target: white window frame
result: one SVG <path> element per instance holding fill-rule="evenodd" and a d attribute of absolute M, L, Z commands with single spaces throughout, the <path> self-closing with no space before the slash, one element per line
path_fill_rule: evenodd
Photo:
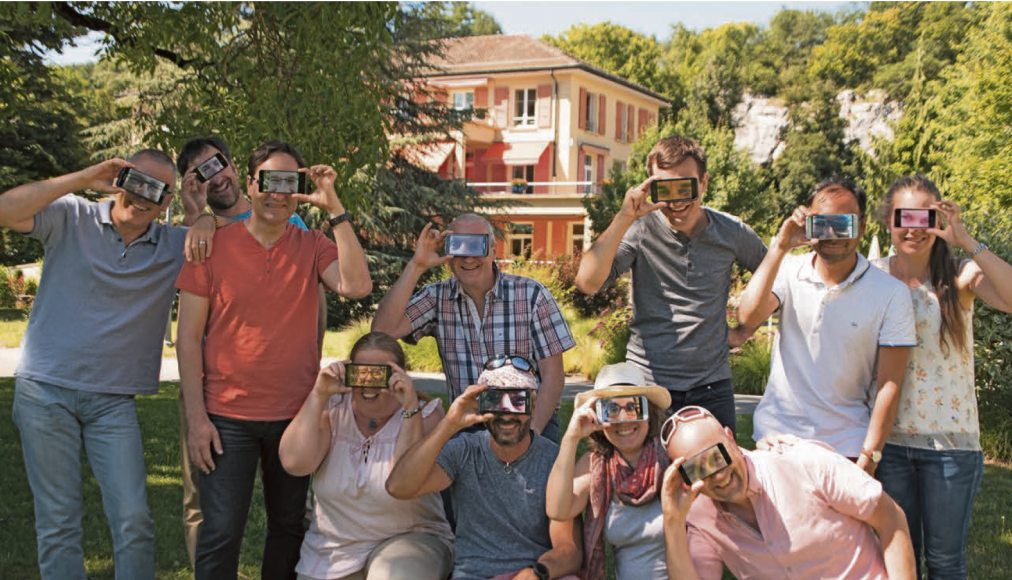
<path fill-rule="evenodd" d="M 584 186 L 584 193 L 589 194 L 593 192 L 594 174 L 594 155 L 585 152 L 583 162 L 583 181 L 588 182 L 588 184 Z"/>
<path fill-rule="evenodd" d="M 474 110 L 474 90 L 470 91 L 456 91 L 452 93 L 453 103 L 453 109 L 459 111 Z M 462 102 L 457 102 L 459 97 Z"/>
<path fill-rule="evenodd" d="M 533 250 L 534 226 L 534 222 L 511 222 L 509 227 L 508 244 L 507 248 L 510 258 L 531 257 Z M 514 231 L 519 227 L 530 227 L 530 230 L 520 233 Z M 520 242 L 520 253 L 514 251 L 514 242 Z"/>
<path fill-rule="evenodd" d="M 521 88 L 514 91 L 513 127 L 535 127 L 537 120 L 537 88 Z M 522 107 L 520 115 L 517 115 L 517 107 Z"/>

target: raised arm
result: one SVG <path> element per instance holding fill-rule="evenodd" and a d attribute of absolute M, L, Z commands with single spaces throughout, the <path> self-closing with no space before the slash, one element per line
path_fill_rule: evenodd
<path fill-rule="evenodd" d="M 415 390 L 410 376 L 398 365 L 392 363 L 393 371 L 390 381 L 391 392 L 401 405 L 403 412 L 412 415 L 403 420 L 395 446 L 394 457 L 394 463 L 427 434 L 431 433 L 443 416 L 442 406 L 437 406 L 429 416 L 423 416 L 421 409 L 427 404 L 420 400 Z"/>
<path fill-rule="evenodd" d="M 411 322 L 405 313 L 406 308 L 421 277 L 430 268 L 440 266 L 452 260 L 451 256 L 439 256 L 438 251 L 444 238 L 450 232 L 441 232 L 433 230 L 433 223 L 427 223 L 418 238 L 414 255 L 397 280 L 390 288 L 379 304 L 372 325 L 372 330 L 383 332 L 397 338 L 403 338 L 411 332 Z"/>
<path fill-rule="evenodd" d="M 804 207 L 799 207 L 783 223 L 772 245 L 761 263 L 752 276 L 741 296 L 738 312 L 739 325 L 745 329 L 756 329 L 776 311 L 780 304 L 779 300 L 772 290 L 780 267 L 784 259 L 792 249 L 804 244 L 804 224 L 808 209 Z"/>
<path fill-rule="evenodd" d="M 45 180 L 17 186 L 0 195 L 0 225 L 21 233 L 30 233 L 34 226 L 34 216 L 51 203 L 62 196 L 76 191 L 91 190 L 104 193 L 116 193 L 122 191 L 112 184 L 122 168 L 132 166 L 129 162 L 119 159 L 111 159 L 76 172 Z"/>
<path fill-rule="evenodd" d="M 196 467 L 206 474 L 215 469 L 212 450 L 220 455 L 223 451 L 219 434 L 207 415 L 204 398 L 204 371 L 202 345 L 209 311 L 209 299 L 181 290 L 179 298 L 177 340 L 176 345 L 182 394 L 187 422 L 187 443 L 191 460 Z"/>
<path fill-rule="evenodd" d="M 585 453 L 577 463 L 576 453 L 580 441 L 595 431 L 599 431 L 604 427 L 598 422 L 593 410 L 596 399 L 592 397 L 575 410 L 560 443 L 559 451 L 548 478 L 546 494 L 546 510 L 548 517 L 554 520 L 570 520 L 581 514 L 586 508 L 589 499 L 590 477 L 590 453 Z"/>
<path fill-rule="evenodd" d="M 321 369 L 311 392 L 304 402 L 297 415 L 286 428 L 282 436 L 279 447 L 279 455 L 284 469 L 293 476 L 304 476 L 315 472 L 326 457 L 330 449 L 332 429 L 328 409 L 328 402 L 333 395 L 351 396 L 351 389 L 344 385 L 344 362 L 335 362 Z"/>
<path fill-rule="evenodd" d="M 968 254 L 972 254 L 972 260 L 959 274 L 957 282 L 965 306 L 969 307 L 974 297 L 978 297 L 992 307 L 1007 313 L 1012 313 L 1012 266 L 989 249 L 978 250 L 979 242 L 968 233 L 960 217 L 960 207 L 951 201 L 940 201 L 933 206 L 945 216 L 946 227 L 942 229 L 929 229 L 928 232 L 938 235 L 951 245 L 959 246 Z"/>
<path fill-rule="evenodd" d="M 599 235 L 589 250 L 583 254 L 574 283 L 580 292 L 590 295 L 595 294 L 607 280 L 620 243 L 626 232 L 636 220 L 654 210 L 664 207 L 665 203 L 652 203 L 649 198 L 650 183 L 655 178 L 651 177 L 639 185 L 628 190 L 625 195 L 620 209 L 606 230 Z"/>
<path fill-rule="evenodd" d="M 883 492 L 876 508 L 865 522 L 875 530 L 883 550 L 884 561 L 888 578 L 892 580 L 914 580 L 916 573 L 916 567 L 911 538 L 905 514 L 895 501 Z"/>
<path fill-rule="evenodd" d="M 698 481 L 690 488 L 684 484 L 678 469 L 684 462 L 684 458 L 677 458 L 668 468 L 664 475 L 661 496 L 666 555 L 667 570 L 669 580 L 697 580 L 701 577 L 697 570 L 690 550 L 688 532 L 686 522 L 691 506 L 701 491 L 704 482 Z M 706 558 L 711 567 L 719 570 L 716 577 L 719 578 L 723 567 L 718 560 L 714 565 L 715 554 L 708 553 Z"/>

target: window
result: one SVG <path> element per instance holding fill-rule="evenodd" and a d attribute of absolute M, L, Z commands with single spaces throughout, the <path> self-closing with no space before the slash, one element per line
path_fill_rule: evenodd
<path fill-rule="evenodd" d="M 522 166 L 512 166 L 512 181 L 521 180 L 525 181 L 528 185 L 524 188 L 518 191 L 518 187 L 513 187 L 513 193 L 533 193 L 533 186 L 529 185 L 534 181 L 534 177 L 535 165 L 526 165 Z"/>
<path fill-rule="evenodd" d="M 598 109 L 599 97 L 596 93 L 586 92 L 585 97 L 585 106 L 586 116 L 584 120 L 586 130 L 590 132 L 600 132 L 600 128 L 598 126 Z"/>
<path fill-rule="evenodd" d="M 628 125 L 628 111 L 626 107 L 620 104 L 617 108 L 617 112 L 619 118 L 617 122 L 618 128 L 617 140 L 621 142 L 632 142 L 632 137 L 628 133 L 629 126 Z"/>
<path fill-rule="evenodd" d="M 593 189 L 594 174 L 593 169 L 593 159 L 592 155 L 586 154 L 584 155 L 583 174 L 583 181 L 588 182 L 584 187 L 584 193 L 588 194 L 592 193 Z"/>
<path fill-rule="evenodd" d="M 531 256 L 533 241 L 533 223 L 511 223 L 509 227 L 509 242 L 510 256 L 513 258 L 530 258 Z"/>
<path fill-rule="evenodd" d="M 571 253 L 573 255 L 579 255 L 583 252 L 584 244 L 584 240 L 585 224 L 581 222 L 570 222 Z"/>
<path fill-rule="evenodd" d="M 461 91 L 453 93 L 453 109 L 462 111 L 474 109 L 474 91 Z"/>
<path fill-rule="evenodd" d="M 515 91 L 515 109 L 513 122 L 514 126 L 534 126 L 536 122 L 535 113 L 537 97 L 537 90 L 533 88 L 528 89 L 519 89 Z"/>

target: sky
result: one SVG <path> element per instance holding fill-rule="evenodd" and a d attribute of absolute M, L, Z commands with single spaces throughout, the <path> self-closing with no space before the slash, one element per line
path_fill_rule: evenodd
<path fill-rule="evenodd" d="M 699 2 L 643 1 L 578 1 L 480 1 L 474 3 L 476 7 L 492 14 L 508 34 L 526 34 L 536 37 L 546 34 L 556 35 L 576 24 L 592 24 L 608 21 L 663 40 L 668 37 L 672 25 L 679 23 L 694 30 L 716 27 L 726 23 L 747 21 L 762 26 L 781 8 L 834 12 L 859 8 L 864 2 L 816 1 L 791 2 L 787 1 L 770 2 L 720 1 Z M 101 34 L 95 33 L 77 40 L 75 47 L 66 47 L 62 53 L 47 53 L 46 61 L 52 64 L 74 64 L 94 61 Z"/>

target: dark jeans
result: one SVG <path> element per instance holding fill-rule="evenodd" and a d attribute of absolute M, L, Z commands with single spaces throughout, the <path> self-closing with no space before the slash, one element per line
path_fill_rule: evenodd
<path fill-rule="evenodd" d="M 204 519 L 199 529 L 195 567 L 196 580 L 224 580 L 237 578 L 239 554 L 253 490 L 257 467 L 260 463 L 267 520 L 267 533 L 263 552 L 261 577 L 265 579 L 296 579 L 295 571 L 305 530 L 304 523 L 309 477 L 294 477 L 284 471 L 279 456 L 279 445 L 281 437 L 290 420 L 264 422 L 239 420 L 210 415 L 210 419 L 218 431 L 224 454 L 214 456 L 215 470 L 207 475 L 201 473 L 199 479 L 200 504 Z"/>
<path fill-rule="evenodd" d="M 731 428 L 732 432 L 736 432 L 736 417 L 733 387 L 730 379 L 726 379 L 695 387 L 686 391 L 679 391 L 669 390 L 672 402 L 668 410 L 669 415 L 686 406 L 693 405 L 705 408 L 723 425 Z"/>
<path fill-rule="evenodd" d="M 909 525 L 919 577 L 924 570 L 921 561 L 922 553 L 927 569 L 927 577 L 931 579 L 964 579 L 968 576 L 966 550 L 974 500 L 980 488 L 983 471 L 982 452 L 963 450 L 940 451 L 887 444 L 876 473 L 885 490 L 903 509 Z"/>

